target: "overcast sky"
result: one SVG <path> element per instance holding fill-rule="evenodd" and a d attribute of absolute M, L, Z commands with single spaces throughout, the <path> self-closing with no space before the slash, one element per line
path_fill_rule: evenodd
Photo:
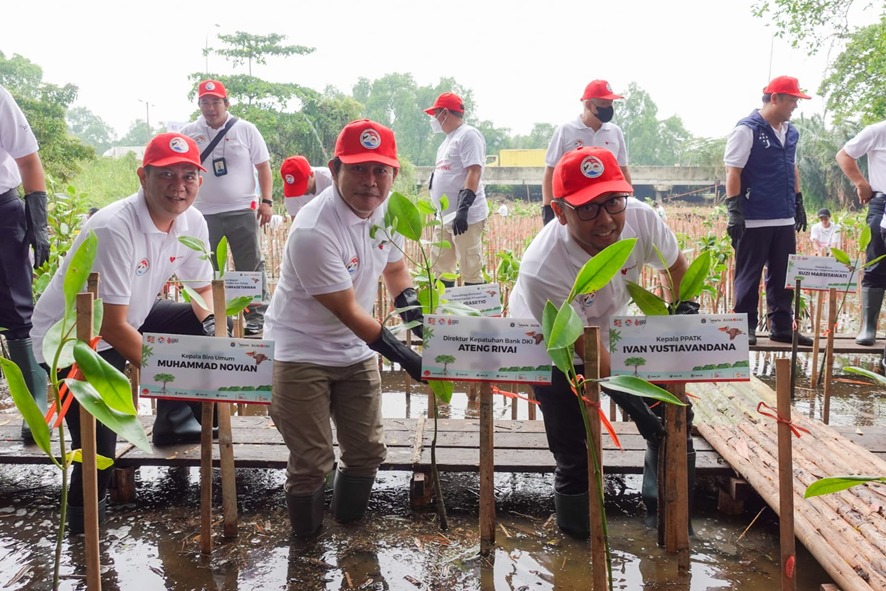
<path fill-rule="evenodd" d="M 695 136 L 724 137 L 737 120 L 759 105 L 761 90 L 772 76 L 786 74 L 796 76 L 805 90 L 815 96 L 826 71 L 827 54 L 810 56 L 773 37 L 764 20 L 751 16 L 752 0 L 703 0 L 590 2 L 575 0 L 481 0 L 454 4 L 411 0 L 215 1 L 207 2 L 156 0 L 152 2 L 34 0 L 4 3 L 0 49 L 8 58 L 17 52 L 43 68 L 45 82 L 76 84 L 81 92 L 75 105 L 88 107 L 123 135 L 136 118 L 144 119 L 149 102 L 151 122 L 188 120 L 196 105 L 188 100 L 188 74 L 205 71 L 204 45 L 218 45 L 215 34 L 240 32 L 287 34 L 287 43 L 316 47 L 314 54 L 273 60 L 265 66 L 253 66 L 253 74 L 267 80 L 298 83 L 319 90 L 330 84 L 349 94 L 358 77 L 374 79 L 393 72 L 411 72 L 419 85 L 434 84 L 442 77 L 452 77 L 474 92 L 476 111 L 470 119 L 486 119 L 525 135 L 536 121 L 561 124 L 580 113 L 579 99 L 586 83 L 595 78 L 608 79 L 616 92 L 624 91 L 632 80 L 648 92 L 658 106 L 660 119 L 677 114 Z M 245 73 L 245 67 L 235 71 L 219 57 L 209 57 L 209 70 L 224 74 Z M 821 112 L 823 101 L 818 96 L 801 104 L 801 113 Z"/>

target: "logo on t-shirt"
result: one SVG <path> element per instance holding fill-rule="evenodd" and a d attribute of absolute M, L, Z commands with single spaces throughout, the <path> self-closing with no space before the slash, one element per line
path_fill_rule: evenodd
<path fill-rule="evenodd" d="M 584 145 L 581 139 L 576 139 L 574 148 L 582 148 Z"/>
<path fill-rule="evenodd" d="M 136 267 L 135 272 L 137 276 L 143 276 L 147 272 L 150 267 L 150 263 L 149 263 L 148 259 L 144 258 L 139 261 Z"/>
<path fill-rule="evenodd" d="M 581 300 L 582 306 L 586 308 L 591 306 L 594 302 L 597 296 L 597 291 L 593 291 L 582 295 Z"/>
<path fill-rule="evenodd" d="M 353 276 L 357 272 L 359 265 L 359 261 L 357 257 L 353 257 L 347 265 L 346 267 L 349 274 Z"/>

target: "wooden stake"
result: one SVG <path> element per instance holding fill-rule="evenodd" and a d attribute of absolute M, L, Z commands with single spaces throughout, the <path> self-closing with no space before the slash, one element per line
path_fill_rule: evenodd
<path fill-rule="evenodd" d="M 819 336 L 821 333 L 821 327 L 822 311 L 824 303 L 824 291 L 818 291 L 816 299 L 814 323 L 814 339 L 811 362 L 812 366 L 811 381 L 813 389 L 818 382 L 818 361 L 820 350 L 820 345 Z"/>
<path fill-rule="evenodd" d="M 233 538 L 237 536 L 238 522 L 235 465 L 232 441 L 231 418 L 231 403 L 217 403 L 219 428 L 219 449 L 222 485 L 222 493 L 223 515 L 224 519 L 223 532 L 224 538 Z M 215 336 L 223 338 L 227 337 L 227 319 L 225 315 L 226 301 L 224 280 L 214 280 L 212 283 L 213 309 L 221 311 L 220 315 L 216 315 Z M 212 419 L 210 418 L 209 424 L 210 434 L 212 427 Z M 206 431 L 205 423 L 202 430 Z"/>
<path fill-rule="evenodd" d="M 824 390 L 822 414 L 822 422 L 827 425 L 829 421 L 831 384 L 833 372 L 834 354 L 834 338 L 836 330 L 837 300 L 837 290 L 832 287 L 829 291 L 828 314 L 828 333 L 826 345 L 824 377 Z"/>
<path fill-rule="evenodd" d="M 87 587 L 88 591 L 101 591 L 100 563 L 97 473 L 96 420 L 83 406 L 79 406 L 79 412 L 81 443 L 83 500 Z M 92 327 L 94 293 L 87 292 L 78 294 L 76 298 L 77 322 L 77 339 L 89 343 L 93 335 Z"/>
<path fill-rule="evenodd" d="M 200 470 L 201 492 L 201 529 L 200 540 L 201 554 L 211 554 L 213 545 L 211 528 L 212 516 L 212 440 L 213 402 L 202 402 L 201 407 L 201 422 L 202 426 L 201 437 L 201 457 Z"/>
<path fill-rule="evenodd" d="M 796 559 L 794 525 L 792 441 L 792 432 L 789 425 L 791 418 L 790 374 L 791 370 L 790 360 L 780 357 L 776 362 L 776 389 L 778 414 L 785 422 L 779 421 L 777 426 L 778 442 L 779 502 L 779 518 L 781 561 L 781 591 L 791 591 L 796 588 L 794 576 Z"/>
<path fill-rule="evenodd" d="M 495 508 L 494 485 L 494 433 L 491 384 L 483 381 L 480 386 L 480 453 L 479 468 L 480 490 L 479 524 L 481 543 L 481 555 L 488 556 L 493 549 L 495 538 Z"/>
<path fill-rule="evenodd" d="M 678 573 L 688 573 L 690 564 L 688 530 L 689 524 L 688 501 L 687 448 L 687 407 L 667 404 L 664 407 L 664 424 L 666 435 L 662 443 L 664 454 L 660 454 L 659 465 L 659 507 L 663 509 L 663 518 L 660 510 L 659 529 L 659 537 L 663 539 L 666 552 L 677 555 Z M 682 401 L 687 402 L 684 383 L 673 383 L 667 385 L 667 390 Z"/>
<path fill-rule="evenodd" d="M 597 494 L 602 488 L 602 447 L 601 424 L 598 410 L 600 406 L 600 395 L 599 382 L 589 381 L 585 383 L 583 394 L 587 399 L 585 403 L 591 432 L 591 441 L 587 442 L 587 457 L 589 481 L 589 517 L 593 586 L 595 590 L 606 590 L 608 573 L 606 557 L 606 541 L 603 529 L 604 517 Z M 599 379 L 599 327 L 585 327 L 583 340 L 584 350 L 584 375 L 589 380 Z M 596 454 L 598 466 L 594 466 L 593 453 Z"/>

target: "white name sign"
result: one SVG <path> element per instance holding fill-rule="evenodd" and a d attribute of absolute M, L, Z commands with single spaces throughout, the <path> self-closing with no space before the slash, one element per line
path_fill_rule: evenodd
<path fill-rule="evenodd" d="M 808 256 L 792 254 L 788 258 L 788 263 L 785 288 L 794 289 L 797 279 L 801 279 L 801 289 L 821 291 L 826 291 L 832 288 L 841 290 L 856 289 L 858 274 L 853 269 L 831 257 Z"/>
<path fill-rule="evenodd" d="M 477 310 L 481 316 L 500 316 L 502 312 L 502 306 L 500 288 L 498 284 L 483 284 L 481 285 L 475 285 L 447 288 L 444 296 L 448 301 L 457 302 Z"/>
<path fill-rule="evenodd" d="M 143 341 L 140 395 L 148 397 L 210 401 L 270 404 L 274 345 L 273 341 L 145 333 Z"/>
<path fill-rule="evenodd" d="M 610 322 L 611 374 L 616 375 L 633 375 L 655 382 L 732 381 L 746 381 L 750 379 L 746 314 L 715 315 L 641 316 L 613 317 Z"/>
<path fill-rule="evenodd" d="M 262 284 L 260 272 L 250 272 L 228 271 L 224 275 L 225 293 L 225 297 L 229 300 L 244 296 L 252 298 L 253 303 L 261 303 L 262 299 Z"/>
<path fill-rule="evenodd" d="M 427 379 L 527 383 L 551 383 L 551 363 L 544 344 L 541 326 L 531 319 L 497 318 L 431 315 L 424 318 L 425 345 L 423 351 L 422 375 Z"/>

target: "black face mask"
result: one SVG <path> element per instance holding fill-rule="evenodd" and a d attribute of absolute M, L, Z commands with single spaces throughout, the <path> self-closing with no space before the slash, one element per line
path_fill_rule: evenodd
<path fill-rule="evenodd" d="M 614 106 L 605 107 L 601 107 L 597 106 L 595 116 L 602 122 L 608 122 L 612 120 L 614 113 Z"/>

